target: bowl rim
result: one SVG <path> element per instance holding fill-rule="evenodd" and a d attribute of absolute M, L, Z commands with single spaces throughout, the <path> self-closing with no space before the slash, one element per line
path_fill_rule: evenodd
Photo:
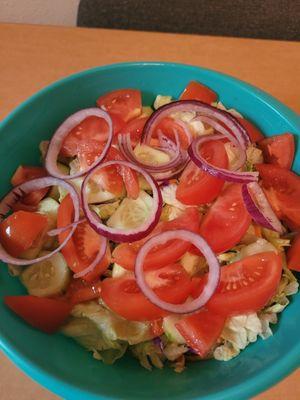
<path fill-rule="evenodd" d="M 300 131 L 300 119 L 296 113 L 271 95 L 253 85 L 227 74 L 210 69 L 181 63 L 153 61 L 137 61 L 111 64 L 89 68 L 60 79 L 46 86 L 28 98 L 20 104 L 0 122 L 0 131 L 15 118 L 17 114 L 41 96 L 65 83 L 88 75 L 107 70 L 137 67 L 141 68 L 145 66 L 157 68 L 182 68 L 192 71 L 200 71 L 216 77 L 220 78 L 230 84 L 238 86 L 241 91 L 250 93 L 257 98 L 268 107 L 278 114 L 296 130 Z M 229 400 L 247 398 L 257 394 L 270 387 L 285 377 L 295 369 L 300 366 L 300 341 L 296 346 L 286 353 L 284 357 L 254 377 L 250 378 L 239 384 L 209 395 L 201 396 L 202 400 Z M 59 378 L 46 371 L 34 363 L 26 356 L 19 352 L 11 341 L 3 337 L 0 331 L 0 347 L 7 356 L 22 370 L 31 378 L 56 394 L 66 398 L 78 399 L 85 398 L 90 400 L 103 399 L 114 399 L 115 397 L 99 395 L 97 393 L 82 389 Z M 196 399 L 200 397 L 194 395 L 191 399 Z"/>

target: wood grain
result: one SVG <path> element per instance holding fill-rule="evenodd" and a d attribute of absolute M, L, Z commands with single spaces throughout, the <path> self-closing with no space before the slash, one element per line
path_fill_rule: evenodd
<path fill-rule="evenodd" d="M 38 90 L 56 80 L 78 71 L 99 65 L 128 61 L 175 61 L 207 67 L 229 74 L 253 84 L 268 92 L 299 113 L 300 109 L 299 89 L 300 85 L 300 43 L 277 41 L 170 34 L 93 29 L 6 24 L 0 24 L 0 119 L 7 115 L 17 105 Z M 54 400 L 58 398 L 27 377 L 0 353 L 0 388 L 1 398 L 5 400 L 29 400 L 33 399 Z M 255 398 L 257 400 L 295 400 L 300 398 L 300 369 L 281 382 Z"/>

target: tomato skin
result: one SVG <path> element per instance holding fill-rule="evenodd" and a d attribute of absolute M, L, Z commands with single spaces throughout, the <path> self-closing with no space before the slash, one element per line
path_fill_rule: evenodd
<path fill-rule="evenodd" d="M 263 189 L 276 215 L 281 219 L 293 230 L 300 230 L 300 177 L 291 171 L 272 164 L 256 164 L 256 168 L 259 172 Z"/>
<path fill-rule="evenodd" d="M 176 140 L 175 131 L 178 135 L 178 137 L 181 147 L 181 148 L 186 150 L 189 146 L 189 141 L 187 136 L 183 127 L 172 118 L 170 117 L 166 117 L 160 121 L 154 131 L 152 137 L 155 138 L 159 137 L 160 132 L 175 142 Z"/>
<path fill-rule="evenodd" d="M 41 167 L 31 166 L 24 166 L 20 165 L 15 172 L 11 179 L 11 183 L 14 187 L 30 180 L 38 178 L 47 176 L 47 172 L 45 168 Z M 38 190 L 37 190 L 27 194 L 20 199 L 13 207 L 14 210 L 34 210 L 39 203 L 46 195 L 49 189 L 50 188 L 43 188 Z"/>
<path fill-rule="evenodd" d="M 295 151 L 295 147 L 294 136 L 290 133 L 283 134 L 266 138 L 258 142 L 258 147 L 263 151 L 264 161 L 278 166 L 282 168 L 290 169 L 292 165 Z"/>
<path fill-rule="evenodd" d="M 96 255 L 100 245 L 100 237 L 91 227 L 86 221 L 78 225 L 73 235 L 61 251 L 70 269 L 74 272 L 79 272 L 86 268 L 92 261 Z M 57 227 L 60 228 L 72 223 L 73 219 L 73 211 L 74 213 L 73 203 L 70 196 L 68 194 L 62 201 L 58 210 L 57 219 Z M 106 254 L 94 270 L 81 278 L 88 282 L 92 282 L 101 276 L 105 272 L 109 265 L 111 260 L 110 248 L 108 244 Z M 58 237 L 60 245 L 68 235 L 68 231 L 60 233 Z"/>
<path fill-rule="evenodd" d="M 101 281 L 91 282 L 89 283 L 83 280 L 79 279 L 73 279 L 70 284 L 64 297 L 69 303 L 73 305 L 92 300 L 101 297 Z"/>
<path fill-rule="evenodd" d="M 125 122 L 127 122 L 141 115 L 142 111 L 142 106 L 141 91 L 134 89 L 120 89 L 109 92 L 98 98 L 97 103 L 98 107 L 103 109 L 111 115 L 116 115 L 120 118 Z"/>
<path fill-rule="evenodd" d="M 217 101 L 218 97 L 216 93 L 211 89 L 205 85 L 200 83 L 196 81 L 190 81 L 189 83 L 184 90 L 180 97 L 180 100 L 197 100 L 210 104 L 216 101 Z"/>
<path fill-rule="evenodd" d="M 41 214 L 21 210 L 13 213 L 0 223 L 0 240 L 2 245 L 9 254 L 15 257 L 19 257 L 22 253 L 35 245 L 41 238 L 48 226 L 48 221 L 46 216 Z"/>
<path fill-rule="evenodd" d="M 221 274 L 219 284 L 216 291 L 206 305 L 206 308 L 212 312 L 220 315 L 229 316 L 256 312 L 262 309 L 275 294 L 280 281 L 282 272 L 282 257 L 274 252 L 264 252 L 246 257 L 241 260 L 225 266 L 221 267 Z M 206 284 L 207 275 L 203 276 L 194 281 L 194 289 L 192 293 L 193 297 L 198 297 Z"/>
<path fill-rule="evenodd" d="M 128 133 L 130 134 L 131 142 L 134 148 L 140 140 L 142 135 L 143 129 L 147 120 L 148 120 L 148 117 L 139 117 L 130 121 L 123 127 L 119 131 L 117 135 L 114 135 L 113 141 L 113 145 L 118 143 L 118 136 L 121 135 L 125 135 Z"/>
<path fill-rule="evenodd" d="M 237 117 L 237 119 L 241 125 L 245 128 L 251 141 L 251 142 L 255 143 L 265 138 L 262 132 L 251 122 L 247 119 L 239 117 Z"/>
<path fill-rule="evenodd" d="M 200 227 L 199 233 L 208 243 L 216 254 L 221 253 L 230 249 L 236 245 L 242 238 L 248 229 L 251 222 L 251 218 L 245 207 L 241 191 L 241 184 L 232 184 L 227 186 L 210 208 L 204 217 Z M 194 253 L 199 254 L 199 252 L 192 247 Z"/>
<path fill-rule="evenodd" d="M 4 303 L 15 313 L 29 324 L 38 329 L 46 333 L 50 334 L 55 332 L 59 329 L 71 312 L 72 306 L 65 302 L 57 299 L 42 298 L 34 296 L 29 295 L 25 296 L 4 296 Z"/>
<path fill-rule="evenodd" d="M 208 203 L 217 198 L 223 188 L 225 181 L 214 176 L 202 170 L 191 161 L 183 172 L 179 180 L 179 184 L 177 188 L 176 195 L 177 199 L 184 204 L 189 205 L 199 205 Z M 200 150 L 201 154 L 205 159 L 210 161 L 215 166 L 223 168 L 228 168 L 228 157 L 223 143 L 219 141 L 211 141 L 204 144 L 203 145 Z"/>
<path fill-rule="evenodd" d="M 150 330 L 151 334 L 155 337 L 162 336 L 160 335 L 164 334 L 164 330 L 162 324 L 163 324 L 163 320 L 161 319 L 156 319 L 158 320 L 154 320 L 150 321 Z"/>
<path fill-rule="evenodd" d="M 210 351 L 213 347 L 217 340 L 220 336 L 224 326 L 226 317 L 216 314 L 211 312 L 207 310 L 202 310 L 195 314 L 185 317 L 175 324 L 176 327 L 180 333 L 184 338 L 186 342 L 200 357 L 204 358 Z"/>
<path fill-rule="evenodd" d="M 108 278 L 102 281 L 102 285 L 101 296 L 106 305 L 115 312 L 125 318 L 131 320 L 144 321 L 142 320 L 156 321 L 168 313 L 152 304 L 143 294 L 138 287 L 134 278 L 124 277 L 122 278 Z M 172 264 L 157 270 L 147 271 L 145 275 L 146 281 L 160 299 L 173 304 L 179 304 L 184 302 L 190 294 L 193 288 L 191 280 L 188 274 L 180 264 Z"/>
<path fill-rule="evenodd" d="M 289 269 L 300 272 L 300 233 L 298 233 L 292 242 L 291 246 L 288 250 L 287 255 L 287 265 Z"/>
<path fill-rule="evenodd" d="M 158 224 L 148 237 L 140 241 L 131 243 L 123 243 L 117 246 L 113 251 L 113 259 L 116 263 L 129 270 L 134 270 L 134 266 L 137 253 L 139 249 L 148 239 L 154 235 L 167 230 L 182 229 L 187 229 L 198 233 L 201 219 L 201 215 L 196 208 L 187 208 L 182 215 L 172 221 L 164 222 L 159 222 Z M 158 246 L 147 255 L 144 265 L 145 270 L 150 269 L 156 269 L 175 262 L 191 247 L 190 243 L 179 240 L 171 241 L 163 246 Z"/>

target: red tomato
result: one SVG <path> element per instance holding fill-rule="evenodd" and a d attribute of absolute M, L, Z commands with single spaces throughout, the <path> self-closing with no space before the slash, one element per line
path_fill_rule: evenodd
<path fill-rule="evenodd" d="M 208 203 L 214 200 L 220 193 L 225 182 L 221 179 L 215 177 L 199 168 L 191 161 L 183 172 L 179 180 L 179 184 L 176 193 L 177 199 L 183 203 L 189 205 L 199 205 Z M 211 141 L 204 144 L 200 149 L 201 155 L 215 166 L 223 168 L 228 168 L 228 157 L 223 143 L 219 141 Z"/>
<path fill-rule="evenodd" d="M 179 134 L 178 135 L 179 141 L 183 149 L 187 149 L 189 146 L 189 141 L 187 136 L 183 127 L 172 118 L 170 117 L 166 117 L 160 121 L 155 129 L 153 133 L 153 138 L 159 137 L 158 136 L 159 132 L 162 132 L 165 136 L 169 138 L 175 142 L 176 138 L 175 133 Z"/>
<path fill-rule="evenodd" d="M 298 230 L 300 227 L 300 177 L 291 171 L 272 164 L 257 164 L 256 167 L 260 174 L 264 191 L 273 209 L 279 218 L 283 219 L 292 230 Z"/>
<path fill-rule="evenodd" d="M 246 119 L 245 118 L 237 117 L 237 119 L 240 123 L 246 130 L 251 141 L 252 142 L 257 142 L 265 138 L 263 134 L 253 123 Z"/>
<path fill-rule="evenodd" d="M 281 278 L 282 268 L 282 258 L 274 252 L 264 252 L 253 255 L 231 264 L 221 267 L 221 275 L 219 284 L 215 293 L 206 305 L 210 311 L 227 316 L 255 312 L 261 310 L 268 302 L 275 293 Z M 195 288 L 192 296 L 197 297 L 203 289 L 207 276 L 194 280 Z"/>
<path fill-rule="evenodd" d="M 245 207 L 241 192 L 241 184 L 232 184 L 227 186 L 210 208 L 207 214 L 206 214 L 200 227 L 200 232 L 199 232 L 212 248 L 215 253 L 221 253 L 230 249 L 237 244 L 238 244 L 246 232 L 251 222 L 251 218 Z M 196 254 L 200 253 L 196 249 Z"/>
<path fill-rule="evenodd" d="M 118 133 L 119 134 L 114 136 L 113 143 L 116 144 L 118 143 L 118 135 L 124 135 L 128 133 L 130 133 L 131 142 L 134 148 L 139 141 L 140 141 L 142 134 L 144 126 L 148 118 L 149 117 L 140 117 L 132 120 L 127 123 Z"/>
<path fill-rule="evenodd" d="M 138 287 L 135 280 L 127 277 L 128 278 L 111 278 L 105 279 L 102 283 L 102 287 L 101 296 L 106 305 L 113 311 L 126 319 L 139 321 L 148 320 L 156 320 L 168 314 L 158 307 L 152 304 L 142 293 Z M 146 279 L 157 295 L 163 300 L 174 304 L 178 304 L 184 302 L 192 291 L 192 284 L 188 274 L 180 264 L 173 264 L 162 268 L 158 270 L 147 272 Z"/>
<path fill-rule="evenodd" d="M 100 237 L 91 227 L 86 221 L 78 225 L 73 235 L 61 251 L 70 269 L 74 272 L 79 272 L 86 268 L 94 259 L 99 249 L 100 243 Z M 57 226 L 60 228 L 72 223 L 74 210 L 72 201 L 69 195 L 64 198 L 64 199 L 60 205 L 57 216 Z M 109 266 L 111 257 L 109 245 L 108 247 L 106 255 L 96 267 L 93 271 L 81 278 L 89 282 L 96 280 Z M 59 234 L 59 244 L 67 237 L 68 231 Z"/>
<path fill-rule="evenodd" d="M 59 329 L 69 315 L 72 307 L 70 305 L 63 301 L 55 299 L 43 298 L 28 295 L 26 296 L 5 296 L 4 299 L 5 304 L 20 317 L 25 320 L 28 324 L 47 333 L 53 333 Z"/>
<path fill-rule="evenodd" d="M 210 351 L 213 347 L 220 335 L 223 329 L 225 323 L 225 319 L 224 317 L 206 310 L 203 310 L 195 314 L 185 317 L 175 324 L 176 327 L 180 333 L 184 338 L 189 346 L 201 357 L 207 356 Z"/>
<path fill-rule="evenodd" d="M 200 83 L 195 81 L 191 81 L 184 90 L 180 97 L 180 100 L 197 100 L 210 104 L 213 102 L 217 101 L 218 96 L 217 95 L 213 90 L 206 86 Z"/>
<path fill-rule="evenodd" d="M 292 242 L 292 246 L 288 249 L 287 256 L 288 268 L 295 271 L 299 271 L 300 273 L 300 234 L 299 232 Z"/>
<path fill-rule="evenodd" d="M 41 167 L 31 166 L 24 166 L 20 165 L 15 172 L 11 179 L 11 183 L 14 187 L 30 180 L 46 176 L 47 172 L 45 168 Z M 22 209 L 26 210 L 28 205 L 34 207 L 38 205 L 40 201 L 44 198 L 50 188 L 43 188 L 38 190 L 37 190 L 27 194 L 19 201 L 17 203 L 13 208 L 16 209 Z"/>
<path fill-rule="evenodd" d="M 154 337 L 161 336 L 164 332 L 163 325 L 162 327 L 163 321 L 162 319 L 158 319 L 150 322 L 150 329 L 151 333 Z"/>
<path fill-rule="evenodd" d="M 70 284 L 64 297 L 68 301 L 73 305 L 84 302 L 92 300 L 100 297 L 101 291 L 101 281 L 93 282 L 89 283 L 84 281 L 80 279 L 73 279 Z"/>
<path fill-rule="evenodd" d="M 264 160 L 267 163 L 275 164 L 282 168 L 290 169 L 292 165 L 294 157 L 295 149 L 294 136 L 290 133 L 286 133 L 280 135 L 267 138 L 260 140 L 258 144 L 263 152 Z"/>
<path fill-rule="evenodd" d="M 22 211 L 17 211 L 10 215 L 0 223 L 0 240 L 2 245 L 9 254 L 15 257 L 19 257 L 22 253 L 30 248 L 38 245 L 48 226 L 48 221 L 46 216 L 41 214 L 20 210 Z"/>
<path fill-rule="evenodd" d="M 120 89 L 107 93 L 104 95 L 99 97 L 97 101 L 97 106 L 109 112 L 112 115 L 116 115 L 122 119 L 123 121 L 127 122 L 134 118 L 138 117 L 142 112 L 142 106 L 141 91 L 134 89 Z"/>
<path fill-rule="evenodd" d="M 194 232 L 198 232 L 199 230 L 201 216 L 196 208 L 187 208 L 181 216 L 171 221 L 165 222 L 159 222 L 158 224 L 148 237 L 140 241 L 129 243 L 122 243 L 115 248 L 113 252 L 113 258 L 116 263 L 129 270 L 134 270 L 134 266 L 137 253 L 139 249 L 148 239 L 154 235 L 167 230 L 182 229 L 188 229 Z M 190 247 L 190 243 L 180 240 L 172 240 L 166 244 L 158 246 L 149 253 L 145 259 L 144 268 L 147 269 L 154 269 L 159 268 L 177 261 Z"/>

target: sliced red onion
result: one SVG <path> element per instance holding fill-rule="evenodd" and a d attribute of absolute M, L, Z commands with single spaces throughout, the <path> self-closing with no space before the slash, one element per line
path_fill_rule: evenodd
<path fill-rule="evenodd" d="M 38 263 L 49 258 L 61 250 L 66 244 L 72 236 L 76 228 L 79 218 L 79 198 L 77 193 L 71 184 L 60 179 L 52 177 L 44 177 L 31 180 L 13 188 L 0 202 L 0 221 L 3 219 L 17 201 L 24 195 L 33 191 L 52 186 L 61 186 L 69 192 L 74 206 L 74 218 L 73 225 L 70 229 L 70 231 L 63 242 L 54 250 L 48 254 L 31 260 L 27 260 L 13 257 L 14 256 L 9 255 L 0 243 L 0 259 L 4 262 L 16 265 L 26 265 Z"/>
<path fill-rule="evenodd" d="M 83 217 L 82 219 L 76 222 L 71 223 L 63 227 L 53 229 L 47 232 L 47 235 L 51 237 L 58 235 L 65 232 L 74 226 L 76 227 L 80 224 L 86 221 L 85 217 L 84 219 Z"/>
<path fill-rule="evenodd" d="M 84 175 L 101 163 L 107 154 L 111 145 L 113 136 L 113 127 L 111 118 L 107 112 L 98 108 L 87 108 L 89 109 L 84 109 L 77 112 L 68 117 L 59 127 L 53 135 L 49 145 L 45 160 L 45 166 L 49 174 L 52 176 L 66 180 L 76 178 Z M 101 154 L 94 162 L 91 166 L 75 174 L 67 175 L 61 173 L 57 166 L 57 159 L 64 140 L 72 129 L 74 128 L 85 119 L 91 116 L 95 116 L 105 120 L 108 126 L 108 139 Z"/>
<path fill-rule="evenodd" d="M 220 266 L 217 258 L 210 247 L 204 239 L 199 235 L 187 230 L 182 229 L 178 230 L 166 231 L 152 237 L 141 247 L 137 255 L 135 265 L 135 273 L 136 281 L 140 289 L 147 298 L 155 305 L 166 311 L 178 314 L 184 314 L 193 313 L 197 311 L 206 304 L 216 290 L 219 281 L 220 271 Z M 174 304 L 161 300 L 156 294 L 148 285 L 145 278 L 145 274 L 143 268 L 144 261 L 147 255 L 155 246 L 162 245 L 173 239 L 181 239 L 191 243 L 198 248 L 206 259 L 209 267 L 209 270 L 207 283 L 199 297 L 191 301 L 188 301 L 182 304 Z"/>
<path fill-rule="evenodd" d="M 109 161 L 98 166 L 86 176 L 82 185 L 81 195 L 82 197 L 82 205 L 85 216 L 94 230 L 108 239 L 118 242 L 131 242 L 139 240 L 147 236 L 151 232 L 158 222 L 162 211 L 162 196 L 158 185 L 151 175 L 138 166 L 126 161 Z M 150 185 L 153 193 L 153 206 L 149 218 L 140 227 L 125 231 L 122 229 L 118 229 L 109 227 L 104 224 L 96 213 L 90 210 L 88 202 L 87 187 L 89 181 L 95 173 L 101 169 L 113 165 L 121 165 L 132 169 L 141 174 Z"/>
<path fill-rule="evenodd" d="M 242 186 L 242 194 L 245 205 L 250 215 L 251 215 L 255 222 L 267 228 L 278 232 L 282 234 L 285 230 L 280 221 L 275 214 L 270 205 L 263 191 L 257 182 L 252 182 Z"/>
<path fill-rule="evenodd" d="M 79 278 L 83 277 L 94 270 L 99 263 L 100 263 L 106 252 L 107 248 L 107 239 L 101 236 L 101 242 L 99 250 L 95 258 L 88 267 L 87 267 L 83 270 L 73 275 L 74 278 Z"/>
<path fill-rule="evenodd" d="M 216 108 L 205 103 L 195 100 L 179 100 L 181 101 L 172 102 L 161 107 L 152 114 L 147 121 L 143 129 L 142 142 L 146 144 L 149 144 L 155 129 L 160 121 L 172 113 L 183 112 L 196 112 L 197 117 L 199 116 L 202 121 L 202 117 L 208 117 L 214 120 L 215 122 L 223 124 L 227 128 L 226 130 L 229 134 L 231 131 L 231 136 L 236 139 L 239 143 L 243 143 L 243 147 L 246 148 L 250 141 L 248 134 L 244 127 L 239 123 L 237 119 L 227 112 Z"/>
<path fill-rule="evenodd" d="M 200 155 L 199 149 L 200 145 L 206 142 L 213 140 L 219 140 L 223 138 L 223 136 L 219 134 L 214 135 L 209 135 L 201 136 L 194 140 L 188 150 L 188 152 L 192 160 L 198 167 L 216 177 L 224 180 L 233 182 L 242 183 L 246 183 L 256 181 L 258 180 L 258 172 L 244 172 L 232 171 L 222 168 L 217 167 L 208 162 L 205 158 Z"/>

